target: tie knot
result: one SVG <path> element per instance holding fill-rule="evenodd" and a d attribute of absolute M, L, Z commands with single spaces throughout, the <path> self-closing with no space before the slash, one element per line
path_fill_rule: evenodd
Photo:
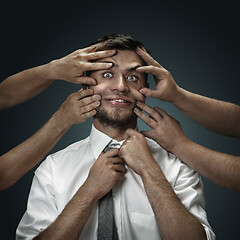
<path fill-rule="evenodd" d="M 106 152 L 110 150 L 111 149 L 115 148 L 119 149 L 121 146 L 123 142 L 124 141 L 119 142 L 113 139 L 106 147 L 104 150 L 104 152 Z"/>

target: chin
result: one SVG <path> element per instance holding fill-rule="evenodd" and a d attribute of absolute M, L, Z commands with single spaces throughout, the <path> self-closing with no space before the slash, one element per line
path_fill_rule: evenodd
<path fill-rule="evenodd" d="M 97 111 L 96 116 L 95 114 L 94 119 L 98 119 L 100 123 L 104 124 L 105 126 L 109 126 L 119 128 L 125 128 L 132 125 L 136 124 L 137 120 L 137 118 L 136 114 L 132 111 L 128 113 L 123 112 L 121 109 L 114 109 L 109 112 L 103 109 L 99 108 Z"/>

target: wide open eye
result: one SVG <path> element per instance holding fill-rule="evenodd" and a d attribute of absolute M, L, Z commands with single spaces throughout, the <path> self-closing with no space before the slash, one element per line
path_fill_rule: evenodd
<path fill-rule="evenodd" d="M 132 82 L 138 81 L 138 79 L 135 75 L 131 75 L 126 78 L 130 81 L 134 81 Z"/>
<path fill-rule="evenodd" d="M 107 72 L 103 74 L 103 77 L 106 78 L 112 78 L 113 76 L 113 74 L 109 72 Z"/>

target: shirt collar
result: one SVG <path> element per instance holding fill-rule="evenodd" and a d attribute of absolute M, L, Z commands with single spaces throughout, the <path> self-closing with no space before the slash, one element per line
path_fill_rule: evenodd
<path fill-rule="evenodd" d="M 92 127 L 90 135 L 90 140 L 92 151 L 93 149 L 94 157 L 97 159 L 99 155 L 100 155 L 103 150 L 108 144 L 112 139 L 107 135 L 98 130 L 92 124 Z"/>

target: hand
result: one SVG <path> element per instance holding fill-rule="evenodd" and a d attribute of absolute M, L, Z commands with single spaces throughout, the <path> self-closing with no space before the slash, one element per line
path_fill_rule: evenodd
<path fill-rule="evenodd" d="M 102 42 L 104 43 L 99 43 L 86 48 L 77 50 L 70 54 L 60 59 L 52 61 L 50 64 L 52 64 L 51 79 L 58 79 L 63 80 L 74 83 L 92 85 L 96 85 L 96 80 L 90 77 L 84 76 L 84 72 L 88 71 L 101 70 L 107 69 L 113 66 L 111 63 L 105 63 L 91 62 L 98 59 L 109 57 L 112 56 L 117 52 L 114 50 L 97 51 L 106 43 Z"/>
<path fill-rule="evenodd" d="M 148 66 L 143 66 L 136 69 L 137 72 L 142 73 L 149 73 L 153 75 L 155 80 L 156 87 L 155 91 L 148 88 L 142 88 L 140 91 L 142 94 L 148 97 L 157 98 L 161 100 L 166 101 L 173 102 L 176 95 L 178 91 L 178 86 L 175 82 L 170 72 L 165 69 L 156 61 L 152 58 L 152 56 L 145 51 L 139 48 L 137 50 L 137 54 L 146 62 Z"/>
<path fill-rule="evenodd" d="M 58 117 L 60 123 L 68 128 L 75 124 L 81 123 L 85 121 L 96 114 L 96 112 L 95 108 L 99 106 L 101 97 L 100 95 L 93 95 L 93 90 L 91 89 L 84 90 L 82 89 L 79 91 L 71 94 L 62 105 L 59 110 L 55 113 L 54 117 Z"/>
<path fill-rule="evenodd" d="M 144 131 L 141 133 L 147 137 L 154 139 L 158 144 L 159 144 L 166 150 L 170 152 L 174 153 L 174 148 L 180 144 L 187 139 L 184 134 L 180 125 L 179 122 L 167 113 L 158 107 L 152 108 L 144 103 L 140 102 L 137 102 L 137 106 L 148 114 L 150 115 L 148 116 L 141 111 L 137 108 L 134 109 L 135 114 L 147 124 L 152 129 L 149 131 Z"/>
<path fill-rule="evenodd" d="M 94 195 L 96 195 L 97 199 L 101 198 L 106 194 L 114 187 L 117 182 L 123 180 L 126 171 L 123 160 L 118 156 L 119 150 L 117 149 L 112 149 L 105 153 L 101 153 L 97 160 L 95 162 L 90 170 L 88 177 L 84 184 L 88 189 L 88 191 Z"/>
<path fill-rule="evenodd" d="M 125 136 L 126 140 L 121 147 L 119 151 L 119 155 L 132 170 L 141 176 L 145 170 L 149 169 L 155 165 L 153 164 L 156 164 L 155 160 L 152 155 L 146 140 L 144 136 L 140 133 L 132 129 L 127 129 Z"/>

